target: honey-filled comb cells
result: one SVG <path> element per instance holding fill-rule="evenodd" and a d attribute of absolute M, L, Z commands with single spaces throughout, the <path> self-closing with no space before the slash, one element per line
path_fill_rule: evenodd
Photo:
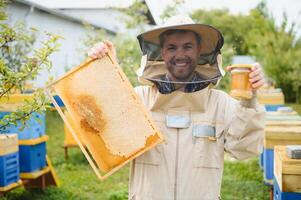
<path fill-rule="evenodd" d="M 116 62 L 108 55 L 103 58 L 95 60 L 91 59 L 79 66 L 68 72 L 62 77 L 48 86 L 46 90 L 56 108 L 61 116 L 94 170 L 99 178 L 102 179 L 107 177 L 125 164 L 163 141 L 163 137 L 155 126 L 153 121 L 149 112 L 144 106 L 132 87 L 126 76 Z M 66 118 L 52 96 L 50 91 L 56 93 L 63 101 L 70 116 Z"/>

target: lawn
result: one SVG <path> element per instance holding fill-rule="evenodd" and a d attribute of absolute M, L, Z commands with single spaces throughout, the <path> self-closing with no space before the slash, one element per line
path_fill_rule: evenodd
<path fill-rule="evenodd" d="M 1 199 L 22 200 L 44 199 L 46 200 L 85 199 L 102 200 L 118 200 L 127 199 L 128 173 L 128 165 L 104 181 L 99 181 L 81 152 L 78 148 L 69 148 L 69 159 L 66 161 L 64 157 L 63 140 L 64 142 L 63 123 L 56 111 L 47 111 L 47 134 L 51 137 L 47 143 L 47 153 L 50 158 L 59 178 L 61 184 L 60 188 L 50 187 L 44 190 L 32 190 L 28 191 L 22 188 L 15 189 Z M 238 162 L 231 159 L 226 159 L 222 187 L 222 199 L 227 200 L 256 199 L 260 200 L 269 199 L 269 187 L 263 184 L 262 172 L 259 167 L 258 162 L 258 158 L 253 158 L 248 160 Z M 296 110 L 301 114 L 301 105 L 291 105 Z"/>

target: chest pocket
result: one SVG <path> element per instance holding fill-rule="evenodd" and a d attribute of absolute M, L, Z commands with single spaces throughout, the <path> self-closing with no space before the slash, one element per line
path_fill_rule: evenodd
<path fill-rule="evenodd" d="M 194 167 L 198 167 L 215 168 L 220 168 L 221 160 L 220 162 L 219 151 L 218 142 L 216 141 L 210 140 L 207 138 L 197 138 L 194 145 L 194 157 L 193 161 Z"/>
<path fill-rule="evenodd" d="M 193 133 L 192 134 L 194 147 L 193 148 L 193 166 L 199 168 L 197 167 L 212 168 L 216 168 L 216 169 L 220 168 L 222 163 L 221 159 L 223 159 L 223 140 L 221 136 L 222 132 L 221 127 L 219 126 L 206 125 L 198 123 L 194 123 Z"/>

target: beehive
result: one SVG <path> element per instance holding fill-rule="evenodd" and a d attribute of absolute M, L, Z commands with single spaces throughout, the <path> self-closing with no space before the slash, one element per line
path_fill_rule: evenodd
<path fill-rule="evenodd" d="M 269 149 L 273 149 L 275 145 L 288 145 L 301 144 L 301 126 L 267 126 L 265 129 L 264 147 Z"/>
<path fill-rule="evenodd" d="M 44 135 L 45 135 L 46 127 L 46 117 L 45 113 L 32 112 L 28 117 L 30 118 L 26 121 L 26 125 L 22 130 L 23 125 L 21 121 L 17 121 L 16 124 L 17 125 L 11 124 L 0 130 L 0 133 L 8 133 L 6 134 L 17 133 L 18 135 L 18 139 L 22 140 L 27 139 L 31 139 L 40 137 Z M 24 102 L 18 102 L 18 104 L 15 98 L 16 103 L 0 104 L 0 119 L 4 118 L 5 116 L 11 114 L 13 111 L 14 113 L 21 104 L 22 106 Z M 18 98 L 16 99 L 20 100 L 23 98 Z"/>
<path fill-rule="evenodd" d="M 110 56 L 105 56 L 104 58 L 95 60 L 91 59 L 69 72 L 53 83 L 47 88 L 47 92 L 53 103 L 65 122 L 70 131 L 82 150 L 96 174 L 101 179 L 105 178 L 131 160 L 163 141 L 162 136 L 154 124 L 149 114 L 136 94 L 133 89 L 122 70 Z M 71 117 L 68 120 L 52 97 L 49 91 L 53 91 L 59 95 Z M 83 146 L 86 146 L 87 152 Z M 79 140 L 80 137 L 83 143 Z"/>
<path fill-rule="evenodd" d="M 20 172 L 23 173 L 27 173 L 37 171 L 41 169 L 46 166 L 46 141 L 50 138 L 46 135 L 42 136 L 43 137 L 27 140 L 19 140 L 19 148 L 20 168 Z"/>
<path fill-rule="evenodd" d="M 22 103 L 26 100 L 30 100 L 34 98 L 34 95 L 32 94 L 10 94 L 9 97 L 7 97 L 5 96 L 0 98 L 0 104 L 17 104 Z"/>
<path fill-rule="evenodd" d="M 0 134 L 0 156 L 12 153 L 18 152 L 18 139 L 17 134 Z"/>
<path fill-rule="evenodd" d="M 62 108 L 64 108 L 64 106 L 65 106 L 63 102 L 60 98 L 59 96 L 54 94 L 54 96 L 53 97 L 57 104 Z M 51 103 L 50 106 L 53 107 L 54 107 L 53 103 Z"/>
<path fill-rule="evenodd" d="M 260 90 L 259 91 L 257 95 L 257 99 L 260 104 L 273 105 L 283 105 L 285 102 L 284 95 L 281 90 L 268 90 L 264 91 Z"/>
<path fill-rule="evenodd" d="M 301 126 L 301 118 L 296 111 L 289 107 L 282 107 L 283 108 L 273 112 L 267 112 L 266 115 L 266 126 Z M 288 113 L 286 110 L 285 112 L 286 108 L 289 109 L 289 108 L 291 109 Z"/>
<path fill-rule="evenodd" d="M 275 105 L 271 104 L 273 105 L 267 104 L 264 105 L 266 111 L 269 112 L 277 112 L 278 109 L 284 106 L 283 104 L 273 104 Z M 261 104 L 262 104 L 259 100 L 258 102 Z"/>
<path fill-rule="evenodd" d="M 301 118 L 295 111 L 290 113 L 272 112 L 267 112 L 266 119 L 266 126 L 301 126 Z"/>
<path fill-rule="evenodd" d="M 266 118 L 267 121 L 301 121 L 301 117 L 298 115 L 267 115 Z"/>
<path fill-rule="evenodd" d="M 18 147 L 18 139 L 16 134 L 12 134 L 8 135 L 4 134 L 0 134 L 0 192 L 5 190 L 10 185 L 15 183 L 18 182 L 19 178 L 19 166 Z"/>
<path fill-rule="evenodd" d="M 293 110 L 289 112 L 274 111 L 270 112 L 267 111 L 266 114 L 272 116 L 295 116 L 299 114 L 295 111 Z M 282 108 L 284 108 L 283 106 Z"/>
<path fill-rule="evenodd" d="M 290 192 L 301 193 L 301 159 L 291 159 L 286 156 L 285 150 L 285 146 L 275 146 L 274 165 L 274 175 L 277 182 L 282 192 Z"/>
<path fill-rule="evenodd" d="M 293 125 L 289 123 L 290 121 L 275 121 L 275 124 L 266 126 L 265 131 L 264 141 L 263 160 L 263 165 L 264 177 L 267 183 L 271 183 L 272 185 L 273 175 L 273 168 L 274 146 L 279 145 L 286 145 L 301 144 L 301 126 L 297 124 L 298 125 Z M 282 122 L 282 123 L 286 123 L 288 124 L 280 124 Z"/>

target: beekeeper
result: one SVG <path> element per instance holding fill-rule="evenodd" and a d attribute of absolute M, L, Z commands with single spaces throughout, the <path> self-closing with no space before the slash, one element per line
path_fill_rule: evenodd
<path fill-rule="evenodd" d="M 224 92 L 213 88 L 218 83 L 223 74 L 220 50 L 223 45 L 223 37 L 219 30 L 211 26 L 194 23 L 189 17 L 176 16 L 168 19 L 165 25 L 143 33 L 137 37 L 143 54 L 140 68 L 137 73 L 139 80 L 143 85 L 135 88 L 145 106 L 149 109 L 156 124 L 165 138 L 166 142 L 157 146 L 134 160 L 131 165 L 129 189 L 129 199 L 144 200 L 211 200 L 220 199 L 220 195 L 225 151 L 238 160 L 242 160 L 258 154 L 262 148 L 264 121 L 264 110 L 257 105 L 255 95 L 251 99 L 238 101 L 234 99 Z M 109 51 L 116 55 L 113 44 L 107 40 L 94 46 L 89 53 L 91 57 L 101 58 Z M 263 74 L 259 64 L 254 64 L 249 80 L 255 93 L 258 88 L 263 85 Z"/>

